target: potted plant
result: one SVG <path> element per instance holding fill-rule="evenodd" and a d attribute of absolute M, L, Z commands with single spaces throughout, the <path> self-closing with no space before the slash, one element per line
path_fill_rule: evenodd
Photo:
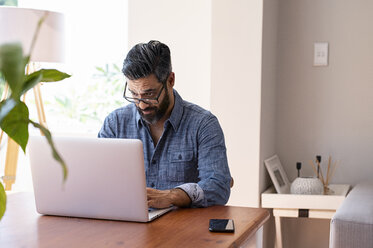
<path fill-rule="evenodd" d="M 41 69 L 28 75 L 25 74 L 25 67 L 30 61 L 30 57 L 40 28 L 45 18 L 45 16 L 39 20 L 30 50 L 30 54 L 24 55 L 21 43 L 9 43 L 0 45 L 0 73 L 9 86 L 11 93 L 6 99 L 0 102 L 0 128 L 21 147 L 24 152 L 26 148 L 29 136 L 28 126 L 30 124 L 39 129 L 43 134 L 47 140 L 51 148 L 54 158 L 59 161 L 63 170 L 63 178 L 66 179 L 67 175 L 67 167 L 55 148 L 50 131 L 45 127 L 38 123 L 30 120 L 28 106 L 21 100 L 21 96 L 40 82 L 53 82 L 62 80 L 71 76 L 67 74 L 54 69 Z M 6 196 L 4 188 L 0 181 L 0 220 L 5 212 L 6 204 Z"/>

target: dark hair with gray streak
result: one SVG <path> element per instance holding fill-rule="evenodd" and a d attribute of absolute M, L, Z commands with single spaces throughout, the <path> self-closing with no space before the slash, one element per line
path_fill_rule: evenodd
<path fill-rule="evenodd" d="M 170 50 L 168 46 L 158 41 L 153 40 L 146 43 L 141 43 L 136 45 L 128 52 L 127 56 L 124 61 L 123 66 L 122 72 L 128 79 L 133 80 L 149 76 L 154 73 L 159 82 L 165 84 L 168 77 L 172 70 L 171 59 L 170 54 Z"/>

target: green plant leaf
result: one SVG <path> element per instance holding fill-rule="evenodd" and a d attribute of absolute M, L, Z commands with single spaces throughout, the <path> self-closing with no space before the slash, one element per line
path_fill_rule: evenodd
<path fill-rule="evenodd" d="M 65 107 L 66 105 L 66 97 L 64 97 L 64 99 L 59 98 L 61 97 L 55 97 L 55 100 L 57 103 L 58 104 L 62 107 Z"/>
<path fill-rule="evenodd" d="M 51 82 L 60 81 L 64 79 L 68 78 L 72 75 L 66 74 L 68 73 L 61 72 L 55 69 L 42 69 L 38 71 L 42 74 L 42 77 L 41 82 Z"/>
<path fill-rule="evenodd" d="M 20 43 L 10 43 L 8 44 L 4 44 L 0 46 L 0 69 L 5 79 L 8 83 L 10 88 L 15 96 L 19 97 L 21 90 L 25 74 L 25 61 L 23 55 L 22 47 Z"/>
<path fill-rule="evenodd" d="M 16 105 L 18 103 L 12 98 L 10 98 L 5 100 L 1 102 L 0 103 L 0 124 L 2 121 L 8 114 Z"/>
<path fill-rule="evenodd" d="M 68 74 L 55 69 L 41 69 L 39 70 L 34 72 L 26 76 L 25 81 L 25 83 L 33 78 L 41 76 L 40 82 L 51 82 L 60 81 L 66 78 L 69 78 L 71 75 Z"/>
<path fill-rule="evenodd" d="M 25 103 L 16 100 L 16 104 L 0 122 L 0 126 L 3 131 L 18 144 L 20 145 L 24 152 L 25 152 L 26 147 L 28 140 L 29 135 L 28 131 L 28 127 L 29 113 L 28 108 Z M 0 108 L 3 109 L 3 107 Z"/>
<path fill-rule="evenodd" d="M 96 66 L 96 70 L 100 71 L 101 72 L 105 72 L 103 68 L 101 67 Z"/>
<path fill-rule="evenodd" d="M 31 89 L 40 82 L 42 78 L 42 74 L 38 73 L 36 74 L 32 73 L 32 74 L 26 76 L 25 81 L 22 88 L 21 95 L 22 95 L 27 92 L 27 91 Z"/>
<path fill-rule="evenodd" d="M 51 82 L 60 81 L 66 78 L 70 77 L 70 75 L 59 71 L 55 69 L 41 69 L 26 76 L 22 88 L 21 95 L 25 93 L 29 90 L 31 89 L 40 82 Z"/>
<path fill-rule="evenodd" d="M 1 182 L 0 183 L 0 220 L 1 220 L 5 212 L 6 208 L 6 194 L 3 186 Z"/>
<path fill-rule="evenodd" d="M 34 127 L 39 128 L 42 133 L 43 133 L 49 144 L 52 150 L 52 154 L 55 159 L 60 163 L 63 171 L 63 180 L 65 181 L 67 179 L 68 171 L 67 167 L 64 161 L 57 151 L 54 145 L 50 131 L 46 128 L 38 123 L 34 122 L 31 120 L 28 121 L 34 126 Z"/>
<path fill-rule="evenodd" d="M 116 73 L 120 73 L 121 71 L 121 70 L 117 64 L 113 64 L 113 68 L 115 69 Z"/>
<path fill-rule="evenodd" d="M 23 59 L 25 67 L 29 62 L 30 60 L 30 55 L 26 55 Z"/>

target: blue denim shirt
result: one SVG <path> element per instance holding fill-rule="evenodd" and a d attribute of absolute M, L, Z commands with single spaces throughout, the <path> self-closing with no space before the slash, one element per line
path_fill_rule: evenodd
<path fill-rule="evenodd" d="M 139 139 L 143 142 L 146 179 L 147 187 L 162 189 L 180 188 L 186 192 L 191 199 L 193 207 L 205 207 L 213 205 L 225 205 L 230 195 L 230 183 L 231 177 L 227 161 L 226 150 L 223 132 L 216 117 L 208 111 L 196 105 L 183 100 L 174 89 L 175 102 L 171 115 L 164 125 L 164 132 L 155 147 L 147 124 L 143 121 L 134 104 L 117 109 L 107 116 L 97 137 L 106 138 L 124 138 Z"/>

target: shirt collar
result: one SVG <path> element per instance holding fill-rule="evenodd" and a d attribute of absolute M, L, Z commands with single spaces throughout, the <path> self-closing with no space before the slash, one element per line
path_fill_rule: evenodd
<path fill-rule="evenodd" d="M 180 124 L 183 112 L 183 107 L 184 107 L 183 103 L 183 99 L 181 97 L 175 89 L 173 89 L 174 99 L 174 106 L 172 110 L 171 114 L 168 120 L 165 121 L 167 122 L 169 121 L 172 126 L 173 127 L 175 132 L 177 131 Z M 139 128 L 146 125 L 146 123 L 141 117 L 136 107 L 134 105 L 136 113 L 135 117 L 136 119 L 137 128 Z"/>
<path fill-rule="evenodd" d="M 176 90 L 173 89 L 174 97 L 174 107 L 171 113 L 169 120 L 174 129 L 174 130 L 176 133 L 180 125 L 181 120 L 183 113 L 184 107 L 183 100 Z"/>

